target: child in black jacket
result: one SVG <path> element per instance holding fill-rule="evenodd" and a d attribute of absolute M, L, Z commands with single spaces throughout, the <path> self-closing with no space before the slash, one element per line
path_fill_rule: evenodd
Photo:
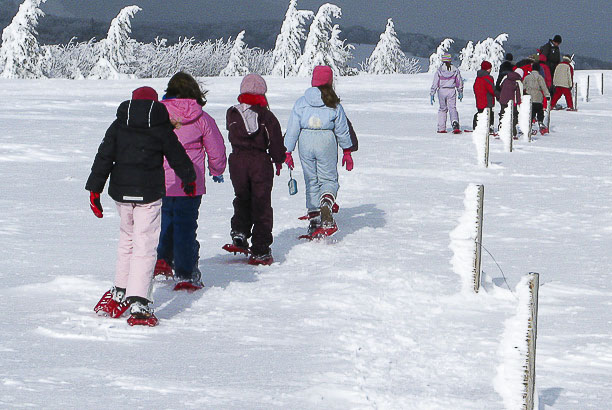
<path fill-rule="evenodd" d="M 194 194 L 196 174 L 192 163 L 175 134 L 165 106 L 157 101 L 157 93 L 151 87 L 142 87 L 134 90 L 131 100 L 125 101 L 117 109 L 117 117 L 108 129 L 97 153 L 85 187 L 90 193 L 90 205 L 93 212 L 99 219 L 103 217 L 100 195 L 109 176 L 110 180 L 108 194 L 115 200 L 121 221 L 115 279 L 113 288 L 105 293 L 94 309 L 105 313 L 112 317 L 120 317 L 131 305 L 129 325 L 142 324 L 153 326 L 158 322 L 151 307 L 152 280 L 160 229 L 161 198 L 165 195 L 165 183 L 163 163 L 164 156 L 182 180 L 186 194 Z"/>

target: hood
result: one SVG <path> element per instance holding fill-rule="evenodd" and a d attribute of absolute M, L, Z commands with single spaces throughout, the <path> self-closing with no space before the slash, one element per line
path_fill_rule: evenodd
<path fill-rule="evenodd" d="M 447 69 L 445 64 L 444 64 L 438 69 L 438 73 L 440 77 L 447 78 L 451 78 L 455 76 L 458 72 L 457 68 L 456 67 L 452 65 L 450 66 L 450 70 Z"/>
<path fill-rule="evenodd" d="M 259 115 L 257 111 L 258 106 L 253 106 L 246 104 L 242 103 L 232 107 L 231 109 L 237 111 L 242 118 L 246 130 L 249 135 L 253 134 L 258 131 L 259 127 Z"/>
<path fill-rule="evenodd" d="M 198 119 L 203 115 L 202 107 L 193 99 L 182 99 L 177 98 L 173 99 L 162 100 L 162 104 L 166 106 L 171 120 L 175 123 L 182 125 L 186 125 L 196 121 Z"/>
<path fill-rule="evenodd" d="M 518 80 L 520 81 L 522 78 L 522 76 L 516 72 L 512 71 L 507 74 L 507 78 L 511 80 L 517 81 Z"/>
<path fill-rule="evenodd" d="M 168 122 L 169 118 L 168 113 L 164 105 L 156 101 L 150 100 L 128 100 L 121 103 L 117 110 L 116 117 L 121 123 L 130 127 L 139 128 L 151 128 Z"/>
<path fill-rule="evenodd" d="M 320 107 L 325 105 L 321 97 L 321 93 L 319 89 L 316 87 L 312 87 L 306 90 L 304 95 L 306 102 L 310 105 L 314 107 Z"/>
<path fill-rule="evenodd" d="M 490 76 L 490 73 L 486 70 L 482 70 L 482 69 L 477 71 L 477 77 L 483 77 Z"/>

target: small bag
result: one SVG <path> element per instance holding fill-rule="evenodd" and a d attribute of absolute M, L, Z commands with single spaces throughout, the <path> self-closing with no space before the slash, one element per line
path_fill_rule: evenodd
<path fill-rule="evenodd" d="M 296 180 L 292 178 L 292 170 L 290 170 L 290 178 L 288 182 L 289 194 L 289 195 L 293 195 L 297 194 L 298 191 L 297 182 Z"/>

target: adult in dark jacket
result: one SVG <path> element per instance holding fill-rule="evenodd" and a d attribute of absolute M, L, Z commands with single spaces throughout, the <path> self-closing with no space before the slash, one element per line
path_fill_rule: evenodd
<path fill-rule="evenodd" d="M 133 92 L 132 99 L 121 103 L 117 111 L 116 118 L 107 131 L 97 153 L 85 188 L 90 191 L 90 206 L 96 217 L 103 218 L 100 195 L 110 174 L 109 195 L 115 200 L 120 220 L 120 234 L 114 286 L 102 298 L 93 310 L 105 312 L 112 317 L 119 317 L 129 306 L 131 314 L 128 323 L 154 326 L 157 321 L 150 306 L 153 271 L 156 261 L 156 251 L 161 225 L 161 198 L 165 195 L 164 156 L 181 179 L 186 193 L 194 195 L 196 174 L 192 163 L 173 131 L 166 108 L 157 101 L 157 93 L 151 87 L 141 87 Z"/>
<path fill-rule="evenodd" d="M 495 92 L 493 78 L 490 74 L 492 68 L 492 64 L 486 60 L 481 63 L 481 69 L 477 72 L 477 76 L 473 87 L 476 100 L 476 104 L 477 112 L 474 116 L 473 123 L 473 129 L 475 129 L 477 125 L 477 115 L 487 109 L 489 110 L 489 126 L 492 130 L 494 121 L 493 113 L 492 109 L 495 103 Z"/>
<path fill-rule="evenodd" d="M 546 63 L 550 70 L 550 72 L 554 74 L 556 67 L 561 61 L 561 56 L 559 46 L 562 42 L 562 37 L 559 35 L 555 35 L 553 39 L 549 39 L 549 41 L 540 48 L 540 55 L 546 56 Z"/>
<path fill-rule="evenodd" d="M 233 200 L 234 214 L 231 220 L 231 233 L 233 245 L 243 250 L 248 249 L 248 238 L 252 237 L 251 256 L 248 264 L 259 265 L 268 265 L 273 263 L 270 247 L 273 241 L 273 210 L 271 204 L 271 196 L 274 174 L 273 163 L 276 168 L 276 175 L 279 175 L 286 157 L 286 150 L 280 124 L 276 117 L 269 109 L 265 95 L 267 88 L 265 80 L 257 74 L 249 74 L 243 78 L 240 88 L 239 103 L 229 108 L 226 115 L 226 125 L 229 141 L 232 147 L 232 152 L 229 157 L 229 171 L 236 198 Z"/>
<path fill-rule="evenodd" d="M 500 65 L 498 76 L 495 85 L 495 87 L 497 94 L 501 91 L 501 83 L 505 77 L 509 72 L 513 71 L 514 65 L 513 61 L 513 56 L 511 53 L 507 53 L 505 57 L 505 61 Z"/>
<path fill-rule="evenodd" d="M 499 102 L 501 107 L 499 120 L 501 124 L 505 111 L 510 104 L 510 109 L 512 109 L 514 114 L 514 120 L 512 126 L 513 130 L 512 134 L 516 137 L 516 126 L 518 122 L 518 106 L 521 102 L 521 87 L 519 84 L 522 79 L 523 73 L 522 69 L 518 68 L 514 71 L 508 73 L 502 83 L 502 87 L 499 98 Z"/>

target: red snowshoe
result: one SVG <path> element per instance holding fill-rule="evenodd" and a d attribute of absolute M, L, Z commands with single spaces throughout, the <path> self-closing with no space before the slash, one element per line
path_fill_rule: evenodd
<path fill-rule="evenodd" d="M 251 255 L 248 262 L 249 265 L 254 265 L 256 266 L 261 265 L 268 266 L 274 263 L 274 259 L 270 253 L 263 255 Z"/>
<path fill-rule="evenodd" d="M 132 315 L 127 319 L 127 323 L 131 326 L 146 326 L 153 327 L 157 325 L 159 321 L 158 320 L 154 314 L 151 314 L 151 316 L 146 318 L 138 317 Z"/>
<path fill-rule="evenodd" d="M 162 259 L 158 259 L 155 266 L 154 271 L 154 276 L 164 275 L 167 279 L 173 277 L 173 273 L 172 268 L 166 261 Z"/>
<path fill-rule="evenodd" d="M 453 132 L 453 134 L 461 134 L 462 132 L 462 130 L 460 129 L 454 129 Z"/>
<path fill-rule="evenodd" d="M 540 128 L 540 134 L 543 135 L 548 134 L 549 132 L 548 128 L 547 128 L 543 127 L 545 128 Z"/>
<path fill-rule="evenodd" d="M 94 308 L 94 312 L 111 317 L 112 318 L 120 318 L 126 310 L 130 307 L 130 303 L 124 299 L 125 294 L 125 290 L 114 287 L 105 293 Z"/>
<path fill-rule="evenodd" d="M 338 228 L 336 224 L 332 225 L 334 226 L 328 227 L 320 227 L 314 230 L 312 233 L 299 236 L 299 239 L 307 239 L 311 241 L 313 240 L 320 239 L 331 236 L 337 232 Z"/>
<path fill-rule="evenodd" d="M 200 281 L 181 281 L 176 284 L 173 290 L 176 291 L 187 291 L 188 293 L 192 293 L 203 288 L 204 286 L 202 282 Z"/>
<path fill-rule="evenodd" d="M 250 254 L 250 250 L 247 248 L 240 247 L 233 244 L 226 244 L 221 248 L 228 252 L 233 253 L 235 256 L 238 252 L 244 254 L 248 256 Z"/>

